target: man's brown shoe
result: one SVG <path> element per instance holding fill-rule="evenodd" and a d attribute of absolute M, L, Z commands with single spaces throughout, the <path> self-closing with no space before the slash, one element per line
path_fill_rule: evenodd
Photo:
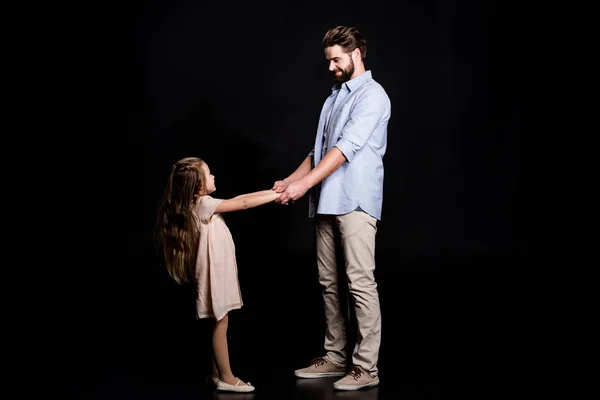
<path fill-rule="evenodd" d="M 377 376 L 372 376 L 362 368 L 358 366 L 354 366 L 347 375 L 343 378 L 337 381 L 333 385 L 334 389 L 343 390 L 356 390 L 368 387 L 375 386 L 379 384 L 379 380 Z"/>
<path fill-rule="evenodd" d="M 344 376 L 346 373 L 346 369 L 341 367 L 336 366 L 328 361 L 322 357 L 311 360 L 311 365 L 308 367 L 296 370 L 294 373 L 297 377 L 304 378 L 316 378 L 336 376 Z"/>

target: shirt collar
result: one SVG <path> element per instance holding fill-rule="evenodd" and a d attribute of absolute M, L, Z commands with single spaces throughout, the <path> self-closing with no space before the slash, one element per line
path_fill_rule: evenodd
<path fill-rule="evenodd" d="M 366 70 L 365 72 L 354 78 L 346 82 L 341 85 L 337 84 L 332 87 L 332 91 L 340 90 L 342 85 L 347 87 L 348 91 L 351 91 L 357 88 L 361 85 L 368 79 L 372 78 L 372 74 L 370 70 Z"/>

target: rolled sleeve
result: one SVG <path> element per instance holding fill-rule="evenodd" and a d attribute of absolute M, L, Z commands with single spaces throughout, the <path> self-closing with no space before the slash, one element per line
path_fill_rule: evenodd
<path fill-rule="evenodd" d="M 355 153 L 361 149 L 367 142 L 370 136 L 384 119 L 389 108 L 389 103 L 386 97 L 376 93 L 370 93 L 370 95 L 365 96 L 357 102 L 348 120 L 343 129 L 339 139 L 335 145 L 345 156 L 349 163 L 351 162 Z"/>
<path fill-rule="evenodd" d="M 336 147 L 340 150 L 347 160 L 349 162 L 351 162 L 353 158 L 356 151 L 357 150 L 354 150 L 355 145 L 351 142 L 345 138 L 341 138 L 335 145 L 334 147 Z"/>

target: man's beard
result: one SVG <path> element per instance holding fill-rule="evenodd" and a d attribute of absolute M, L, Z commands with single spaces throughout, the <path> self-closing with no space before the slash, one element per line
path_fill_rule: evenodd
<path fill-rule="evenodd" d="M 355 67 L 352 58 L 350 58 L 350 64 L 347 68 L 346 70 L 340 68 L 336 68 L 334 72 L 334 77 L 337 83 L 341 84 L 346 82 L 350 80 L 355 71 Z M 341 74 L 337 76 L 337 72 L 341 72 Z"/>

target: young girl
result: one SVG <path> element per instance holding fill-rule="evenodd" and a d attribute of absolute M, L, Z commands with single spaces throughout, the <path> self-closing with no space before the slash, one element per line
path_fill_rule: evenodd
<path fill-rule="evenodd" d="M 210 172 L 208 165 L 199 158 L 189 157 L 180 160 L 173 166 L 166 187 L 158 218 L 158 232 L 164 262 L 170 276 L 178 283 L 194 282 L 196 289 L 196 302 L 197 318 L 214 318 L 216 322 L 212 336 L 213 354 L 213 364 L 211 377 L 218 390 L 241 392 L 253 392 L 255 387 L 236 378 L 230 368 L 227 340 L 228 312 L 243 306 L 239 285 L 234 243 L 230 232 L 221 214 L 256 207 L 273 201 L 281 195 L 272 190 L 266 190 L 245 194 L 226 200 L 210 197 L 215 190 L 215 177 Z"/>

